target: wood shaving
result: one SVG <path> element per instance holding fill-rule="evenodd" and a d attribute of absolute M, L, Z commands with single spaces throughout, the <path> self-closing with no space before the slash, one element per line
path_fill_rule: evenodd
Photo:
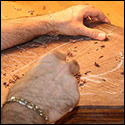
<path fill-rule="evenodd" d="M 45 10 L 46 8 L 46 6 L 44 4 L 42 7 L 42 10 Z"/>
<path fill-rule="evenodd" d="M 104 57 L 105 56 L 100 56 L 99 59 Z"/>
<path fill-rule="evenodd" d="M 93 64 L 97 67 L 100 67 L 100 65 L 96 62 Z"/>
<path fill-rule="evenodd" d="M 92 72 L 90 71 L 88 71 L 84 74 L 87 75 L 88 75 L 88 73 Z"/>
<path fill-rule="evenodd" d="M 83 76 L 79 73 L 81 72 L 77 73 L 78 74 L 74 75 L 79 85 L 80 81 L 80 77 Z"/>
<path fill-rule="evenodd" d="M 120 75 L 124 75 L 124 71 L 120 73 L 122 74 Z"/>
<path fill-rule="evenodd" d="M 73 57 L 73 55 L 70 48 L 68 48 L 66 55 L 66 56 L 71 57 Z"/>
<path fill-rule="evenodd" d="M 33 10 L 28 10 L 28 14 L 29 12 L 32 16 L 33 15 L 35 11 Z"/>
<path fill-rule="evenodd" d="M 106 45 L 102 45 L 101 48 L 104 48 L 105 46 Z"/>

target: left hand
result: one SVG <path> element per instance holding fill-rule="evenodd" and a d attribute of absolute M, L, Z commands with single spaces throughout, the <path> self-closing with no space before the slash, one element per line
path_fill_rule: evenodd
<path fill-rule="evenodd" d="M 95 29 L 89 28 L 84 25 L 83 24 L 83 19 L 88 17 L 89 16 L 93 18 L 95 18 L 101 21 L 101 22 L 110 23 L 109 19 L 99 10 L 90 5 L 75 5 L 77 6 L 73 6 L 65 10 L 58 12 L 54 13 L 53 15 L 55 24 L 55 28 L 58 34 L 69 35 L 84 35 L 89 37 L 92 38 L 100 40 L 104 40 L 107 36 L 105 32 Z"/>

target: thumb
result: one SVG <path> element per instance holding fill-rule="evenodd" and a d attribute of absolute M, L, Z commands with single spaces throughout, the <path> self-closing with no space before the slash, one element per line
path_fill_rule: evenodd
<path fill-rule="evenodd" d="M 68 63 L 70 68 L 70 72 L 74 75 L 78 73 L 80 69 L 80 67 L 78 63 L 76 62 L 78 61 L 73 60 L 69 62 Z"/>
<path fill-rule="evenodd" d="M 88 36 L 88 37 L 99 40 L 103 40 L 107 38 L 107 34 L 104 32 L 100 30 L 86 27 L 83 28 L 83 25 L 82 28 L 83 29 L 81 29 L 83 33 L 84 34 L 80 34 L 83 35 Z"/>

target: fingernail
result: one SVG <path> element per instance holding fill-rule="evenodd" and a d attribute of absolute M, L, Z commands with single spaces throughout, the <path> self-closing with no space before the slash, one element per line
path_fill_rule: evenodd
<path fill-rule="evenodd" d="M 106 38 L 106 34 L 104 33 L 99 33 L 98 35 L 98 39 L 103 40 Z"/>
<path fill-rule="evenodd" d="M 107 19 L 105 19 L 104 22 L 108 23 L 112 23 Z"/>

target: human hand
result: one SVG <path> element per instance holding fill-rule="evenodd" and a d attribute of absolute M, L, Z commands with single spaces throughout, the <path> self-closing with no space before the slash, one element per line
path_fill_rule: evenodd
<path fill-rule="evenodd" d="M 89 15 L 92 18 L 96 19 L 102 22 L 109 23 L 110 23 L 109 19 L 99 10 L 90 5 L 75 5 L 77 6 L 73 6 L 65 10 L 58 12 L 54 13 L 53 15 L 55 23 L 55 28 L 58 34 L 69 35 L 83 35 L 96 39 L 100 40 L 104 40 L 107 36 L 105 32 L 95 29 L 89 28 L 84 25 L 83 24 L 84 19 L 83 21 L 83 19 L 88 17 Z"/>
<path fill-rule="evenodd" d="M 54 122 L 59 119 L 68 112 L 72 110 L 77 104 L 79 100 L 79 98 L 78 85 L 76 80 L 73 75 L 79 72 L 79 66 L 77 62 L 75 61 L 69 62 L 67 63 L 65 62 L 66 58 L 63 54 L 59 53 L 56 52 L 48 55 L 40 59 L 36 64 L 30 71 L 26 73 L 24 77 L 10 89 L 9 95 L 8 98 L 12 96 L 19 97 L 21 97 L 39 106 L 46 113 L 49 118 L 49 122 Z"/>

